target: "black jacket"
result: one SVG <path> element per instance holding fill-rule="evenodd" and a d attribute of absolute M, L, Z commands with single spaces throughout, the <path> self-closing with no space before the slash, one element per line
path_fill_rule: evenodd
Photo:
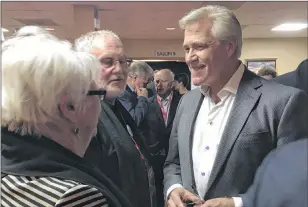
<path fill-rule="evenodd" d="M 169 140 L 172 128 L 174 118 L 176 113 L 177 107 L 182 96 L 179 93 L 173 92 L 172 100 L 169 111 L 168 118 L 168 122 L 166 127 L 160 106 L 157 101 L 157 95 L 149 99 L 149 113 L 144 122 L 140 127 L 140 128 L 147 139 L 152 154 L 158 154 L 161 150 L 165 150 L 165 154 L 169 153 L 168 152 L 169 146 Z"/>
<path fill-rule="evenodd" d="M 85 158 L 87 161 L 99 167 L 101 171 L 109 177 L 112 181 L 116 183 L 132 203 L 134 207 L 152 207 L 151 203 L 154 202 L 155 195 L 155 180 L 148 180 L 148 171 L 144 161 L 140 157 L 140 155 L 136 149 L 135 145 L 130 136 L 125 126 L 126 124 L 129 125 L 134 135 L 134 138 L 146 160 L 151 166 L 151 161 L 147 147 L 145 143 L 144 138 L 138 129 L 133 119 L 117 99 L 114 106 L 110 106 L 110 104 L 105 101 L 102 102 L 102 111 L 100 115 L 98 127 L 98 134 L 92 141 L 86 153 Z M 122 115 L 124 120 L 120 120 Z"/>
<path fill-rule="evenodd" d="M 102 194 L 106 196 L 111 206 L 116 207 L 134 207 L 117 186 L 105 175 L 87 163 L 84 162 L 84 160 L 65 148 L 49 139 L 44 137 L 38 138 L 30 136 L 21 136 L 12 132 L 9 132 L 6 128 L 2 128 L 1 136 L 1 171 L 2 177 L 8 175 L 30 176 L 47 177 L 55 177 L 55 178 L 71 180 L 95 187 L 97 189 L 102 192 Z"/>
<path fill-rule="evenodd" d="M 307 60 L 302 61 L 295 71 L 290 72 L 277 77 L 274 79 L 273 80 L 284 85 L 285 85 L 297 88 L 302 90 L 308 93 L 308 59 L 305 59 Z"/>

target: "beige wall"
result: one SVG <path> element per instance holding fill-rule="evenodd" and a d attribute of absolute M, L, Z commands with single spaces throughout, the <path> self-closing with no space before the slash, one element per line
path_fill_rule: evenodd
<path fill-rule="evenodd" d="M 242 50 L 242 54 L 241 58 L 243 61 L 247 59 L 264 58 L 277 58 L 276 65 L 277 71 L 279 75 L 294 70 L 298 66 L 300 62 L 307 58 L 307 38 L 287 38 L 285 39 L 250 39 L 244 40 L 244 42 Z"/>
<path fill-rule="evenodd" d="M 243 43 L 242 55 L 241 59 L 244 61 L 247 59 L 276 58 L 277 58 L 277 70 L 278 74 L 282 74 L 291 71 L 297 67 L 299 63 L 307 57 L 307 38 L 286 38 L 284 39 L 245 39 Z M 172 60 L 184 60 L 184 52 L 182 48 L 182 40 L 162 40 L 164 41 L 156 40 L 151 41 L 147 40 L 123 40 L 124 46 L 127 54 L 131 57 L 135 59 L 149 59 Z M 176 55 L 173 57 L 155 57 L 154 54 L 155 49 L 157 51 L 165 51 L 176 52 Z"/>

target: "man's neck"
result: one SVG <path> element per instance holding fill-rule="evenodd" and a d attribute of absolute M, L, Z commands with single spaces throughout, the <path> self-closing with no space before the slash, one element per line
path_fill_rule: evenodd
<path fill-rule="evenodd" d="M 238 61 L 233 61 L 233 63 L 227 64 L 225 65 L 229 65 L 229 69 L 226 70 L 221 74 L 218 82 L 209 87 L 209 94 L 213 101 L 216 103 L 220 102 L 220 98 L 218 97 L 218 93 L 227 83 L 231 78 L 235 72 L 236 72 L 239 67 L 241 63 L 241 62 L 237 60 Z"/>
<path fill-rule="evenodd" d="M 181 87 L 179 90 L 180 95 L 181 94 L 185 94 L 187 91 L 188 90 L 184 87 Z"/>

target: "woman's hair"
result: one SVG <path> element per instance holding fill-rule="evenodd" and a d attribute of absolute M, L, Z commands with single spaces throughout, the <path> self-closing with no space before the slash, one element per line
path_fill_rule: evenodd
<path fill-rule="evenodd" d="M 41 135 L 38 125 L 62 119 L 58 109 L 58 104 L 61 96 L 67 96 L 71 102 L 77 109 L 82 107 L 82 101 L 85 97 L 97 73 L 99 66 L 98 59 L 89 54 L 74 51 L 70 43 L 58 40 L 48 35 L 38 35 L 34 36 L 11 38 L 9 43 L 5 42 L 8 46 L 2 53 L 2 126 L 8 127 L 10 131 L 14 131 L 22 135 L 29 134 Z"/>
<path fill-rule="evenodd" d="M 23 27 L 22 27 L 12 36 L 15 37 L 24 37 L 28 36 L 43 35 L 41 34 L 46 35 L 51 35 L 48 31 L 41 27 L 33 25 L 28 25 Z"/>

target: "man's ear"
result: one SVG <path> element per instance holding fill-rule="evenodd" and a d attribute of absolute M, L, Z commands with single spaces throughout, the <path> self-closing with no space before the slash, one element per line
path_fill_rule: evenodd
<path fill-rule="evenodd" d="M 63 116 L 68 120 L 71 122 L 76 122 L 76 109 L 72 102 L 71 101 L 68 96 L 61 96 L 60 98 L 59 105 L 59 109 L 62 115 Z"/>
<path fill-rule="evenodd" d="M 228 56 L 229 58 L 233 56 L 234 55 L 235 55 L 236 48 L 237 46 L 237 41 L 235 40 L 233 40 L 227 44 L 227 50 Z"/>

